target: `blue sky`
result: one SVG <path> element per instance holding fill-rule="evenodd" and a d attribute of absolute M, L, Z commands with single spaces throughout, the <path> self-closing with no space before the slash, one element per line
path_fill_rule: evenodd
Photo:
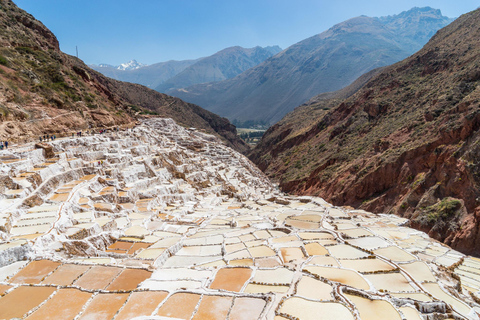
<path fill-rule="evenodd" d="M 148 0 L 13 0 L 19 7 L 30 13 L 45 24 L 59 39 L 62 51 L 74 55 L 78 45 L 79 57 L 88 64 L 108 63 L 115 65 L 134 59 L 140 62 L 149 64 L 170 60 L 192 59 L 210 55 L 229 46 L 239 45 L 245 47 L 276 45 L 285 48 L 297 42 L 326 30 L 335 24 L 353 17 L 364 15 L 375 17 L 397 14 L 416 6 L 420 7 L 429 6 L 440 9 L 445 16 L 455 17 L 480 7 L 478 0 L 346 0 Z"/>

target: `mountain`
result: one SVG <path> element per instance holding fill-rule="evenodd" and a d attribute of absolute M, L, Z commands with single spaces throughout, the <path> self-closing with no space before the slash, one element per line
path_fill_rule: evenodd
<path fill-rule="evenodd" d="M 262 140 L 249 157 L 272 178 L 278 181 L 282 190 L 297 194 L 321 196 L 337 205 L 348 205 L 379 213 L 395 213 L 410 219 L 410 225 L 451 246 L 460 251 L 480 255 L 480 222 L 478 217 L 480 210 L 480 85 L 480 9 L 462 16 L 440 31 L 417 53 L 402 61 L 366 76 L 369 80 L 357 83 L 357 87 L 342 93 L 332 93 L 322 100 L 319 96 L 309 105 L 301 106 L 267 131 Z"/>
<path fill-rule="evenodd" d="M 188 60 L 178 61 L 170 60 L 172 61 L 162 62 L 130 70 L 122 70 L 118 68 L 121 66 L 112 66 L 107 64 L 93 65 L 89 65 L 89 67 L 97 71 L 110 78 L 122 81 L 140 84 L 153 89 L 165 81 L 171 78 L 182 71 L 186 68 L 198 61 L 199 60 Z"/>
<path fill-rule="evenodd" d="M 146 64 L 140 63 L 133 59 L 126 63 L 120 64 L 119 66 L 115 66 L 108 64 L 102 63 L 104 64 L 94 65 L 88 65 L 93 69 L 99 71 L 101 71 L 96 69 L 109 68 L 123 71 L 127 71 L 134 70 L 140 68 L 148 66 Z"/>
<path fill-rule="evenodd" d="M 145 64 L 139 63 L 135 60 L 130 60 L 129 62 L 121 64 L 121 65 L 117 67 L 117 69 L 126 71 L 127 70 L 134 70 L 143 67 L 148 66 Z"/>
<path fill-rule="evenodd" d="M 178 99 L 149 89 L 144 86 L 112 80 L 91 69 L 80 60 L 60 51 L 58 41 L 53 33 L 31 15 L 20 9 L 10 0 L 0 0 L 0 139 L 13 141 L 38 140 L 38 136 L 44 134 L 69 135 L 72 131 L 117 126 L 133 126 L 140 116 L 158 115 L 164 117 L 170 117 L 183 126 L 193 127 L 218 135 L 228 144 L 244 152 L 247 147 L 236 135 L 235 127 L 225 119 L 201 108 Z"/>
<path fill-rule="evenodd" d="M 258 46 L 253 48 L 244 48 L 236 46 L 224 49 L 208 57 L 201 59 L 181 72 L 163 83 L 156 88 L 157 91 L 167 93 L 172 90 L 186 87 L 197 84 L 220 81 L 232 78 L 245 71 L 257 65 L 281 51 L 281 47 L 273 46 L 263 48 Z"/>
<path fill-rule="evenodd" d="M 168 92 L 173 95 L 190 102 L 195 103 L 211 111 L 234 120 L 256 120 L 274 124 L 295 107 L 307 101 L 313 96 L 326 92 L 336 91 L 348 85 L 361 75 L 373 69 L 392 64 L 405 58 L 423 46 L 428 40 L 428 36 L 451 22 L 449 18 L 442 16 L 439 10 L 428 8 L 414 8 L 398 15 L 384 18 L 373 18 L 362 16 L 345 21 L 320 34 L 314 36 L 293 45 L 257 66 L 246 71 L 234 78 L 220 82 L 197 85 Z"/>

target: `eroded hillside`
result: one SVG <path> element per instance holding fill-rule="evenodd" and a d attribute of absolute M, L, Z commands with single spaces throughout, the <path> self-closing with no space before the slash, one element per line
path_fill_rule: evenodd
<path fill-rule="evenodd" d="M 465 252 L 480 254 L 478 213 L 479 207 L 479 182 L 478 168 L 480 113 L 480 92 L 478 86 L 480 78 L 480 46 L 478 46 L 480 14 L 478 10 L 463 16 L 437 33 L 425 47 L 408 59 L 384 69 L 354 95 L 340 103 L 331 100 L 316 120 L 309 120 L 307 127 L 301 125 L 293 128 L 286 121 L 272 128 L 251 158 L 270 176 L 278 180 L 285 191 L 301 194 L 320 195 L 335 204 L 357 206 L 375 212 L 391 212 L 409 218 L 412 226 L 428 232 L 431 236 Z M 308 106 L 298 110 L 308 114 Z M 296 112 L 288 116 L 296 120 Z"/>
<path fill-rule="evenodd" d="M 44 134 L 67 135 L 75 131 L 118 126 L 132 126 L 139 115 L 159 115 L 173 118 L 181 125 L 202 129 L 207 132 L 219 134 L 230 145 L 241 151 L 246 150 L 246 146 L 236 135 L 235 127 L 226 120 L 196 106 L 146 88 L 142 86 L 112 80 L 88 68 L 81 60 L 65 54 L 60 51 L 58 42 L 53 33 L 31 15 L 16 7 L 14 3 L 8 0 L 1 0 L 0 7 L 0 140 L 20 141 L 35 139 Z"/>

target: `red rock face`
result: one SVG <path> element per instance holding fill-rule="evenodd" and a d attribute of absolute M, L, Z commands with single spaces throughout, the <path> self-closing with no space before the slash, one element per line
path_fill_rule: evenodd
<path fill-rule="evenodd" d="M 269 130 L 250 158 L 273 179 L 277 180 L 284 191 L 305 195 L 318 195 L 337 205 L 348 205 L 379 213 L 395 213 L 411 219 L 411 225 L 465 253 L 480 255 L 477 213 L 480 209 L 480 149 L 479 144 L 480 108 L 480 71 L 475 62 L 480 54 L 480 47 L 477 40 L 480 35 L 480 11 L 477 10 L 460 18 L 442 30 L 419 52 L 405 60 L 382 70 L 353 95 L 345 100 L 333 99 L 301 107 Z"/>

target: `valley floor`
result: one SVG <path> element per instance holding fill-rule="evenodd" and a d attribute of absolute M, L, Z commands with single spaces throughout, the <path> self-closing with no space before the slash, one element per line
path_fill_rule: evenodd
<path fill-rule="evenodd" d="M 216 137 L 177 126 L 171 119 L 149 119 L 131 130 L 51 141 L 55 157 L 45 158 L 43 149 L 34 149 L 32 145 L 21 145 L 0 152 L 0 319 L 167 319 L 370 319 L 480 319 L 480 260 L 460 253 L 430 238 L 426 234 L 404 226 L 406 220 L 397 216 L 376 214 L 344 207 L 334 207 L 318 197 L 293 197 L 280 193 L 249 160 L 221 143 Z"/>

